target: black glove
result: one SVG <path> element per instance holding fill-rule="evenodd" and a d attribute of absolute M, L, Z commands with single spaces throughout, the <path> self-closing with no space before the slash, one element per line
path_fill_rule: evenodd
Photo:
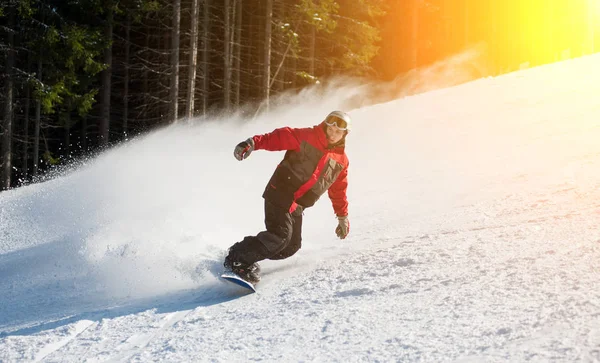
<path fill-rule="evenodd" d="M 350 224 L 348 218 L 348 216 L 338 216 L 338 226 L 337 226 L 335 231 L 337 235 L 340 239 L 345 239 L 348 234 L 350 230 Z"/>
<path fill-rule="evenodd" d="M 234 156 L 237 160 L 241 161 L 247 158 L 251 153 L 254 149 L 254 142 L 252 138 L 248 138 L 248 139 L 242 142 L 241 142 L 235 147 L 234 152 Z"/>

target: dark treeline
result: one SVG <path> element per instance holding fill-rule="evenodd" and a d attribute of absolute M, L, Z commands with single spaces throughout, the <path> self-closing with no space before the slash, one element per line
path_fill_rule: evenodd
<path fill-rule="evenodd" d="M 212 112 L 235 111 L 253 104 L 254 111 L 267 110 L 269 97 L 280 92 L 301 88 L 334 74 L 375 75 L 369 63 L 376 53 L 379 39 L 376 23 L 384 12 L 379 1 L 246 0 L 3 0 L 0 16 L 2 69 L 2 190 L 28 181 L 54 165 L 67 163 L 69 159 L 160 125 L 188 117 L 205 116 Z"/>
<path fill-rule="evenodd" d="M 367 77 L 371 79 L 390 79 L 402 72 L 435 62 L 479 42 L 487 44 L 496 74 L 513 70 L 526 61 L 539 64 L 557 60 L 569 41 L 556 27 L 585 30 L 585 21 L 565 22 L 558 1 L 544 6 L 543 21 L 531 22 L 536 0 L 479 1 L 475 0 L 85 0 L 0 0 L 0 59 L 2 66 L 0 75 L 1 159 L 0 190 L 27 183 L 57 165 L 62 165 L 79 156 L 161 125 L 192 117 L 244 110 L 252 113 L 268 111 L 270 98 L 277 94 L 301 89 L 338 75 Z M 545 33 L 537 37 L 535 29 Z"/>

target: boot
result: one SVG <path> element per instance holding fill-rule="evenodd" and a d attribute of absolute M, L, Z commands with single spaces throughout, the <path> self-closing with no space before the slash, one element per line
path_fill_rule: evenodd
<path fill-rule="evenodd" d="M 229 255 L 225 258 L 224 267 L 246 281 L 256 285 L 260 280 L 260 266 L 256 263 L 249 265 L 236 261 L 232 261 Z"/>

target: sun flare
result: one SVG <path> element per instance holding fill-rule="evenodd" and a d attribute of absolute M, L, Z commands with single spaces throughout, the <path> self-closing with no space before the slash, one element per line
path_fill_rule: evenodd
<path fill-rule="evenodd" d="M 595 48 L 594 39 L 600 23 L 600 0 L 562 0 L 555 1 L 532 0 L 515 3 L 515 7 L 502 14 L 506 18 L 499 21 L 508 26 L 500 31 L 510 34 L 508 46 L 512 43 L 512 50 L 524 54 L 529 61 L 536 64 L 556 61 L 586 54 L 593 53 Z"/>

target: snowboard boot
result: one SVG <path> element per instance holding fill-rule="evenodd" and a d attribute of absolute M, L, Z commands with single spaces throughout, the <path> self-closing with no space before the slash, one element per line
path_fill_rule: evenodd
<path fill-rule="evenodd" d="M 256 262 L 250 265 L 244 264 L 240 262 L 234 261 L 228 255 L 224 262 L 224 267 L 246 281 L 256 285 L 260 280 L 260 267 Z"/>

